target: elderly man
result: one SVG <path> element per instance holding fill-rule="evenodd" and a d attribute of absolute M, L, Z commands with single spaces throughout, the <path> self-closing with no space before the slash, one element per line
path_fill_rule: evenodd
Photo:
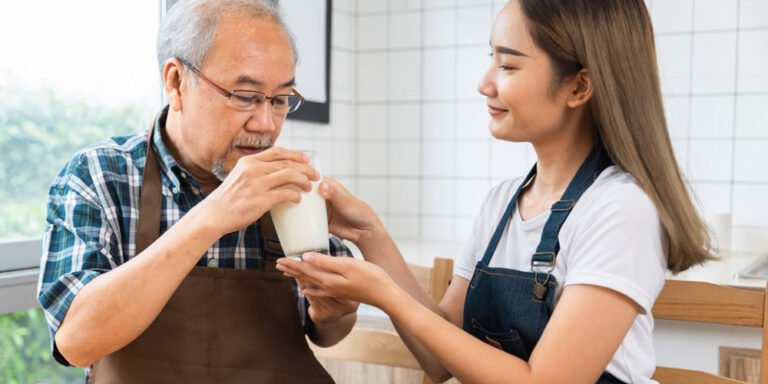
<path fill-rule="evenodd" d="M 89 382 L 172 383 L 333 383 L 305 343 L 305 331 L 317 345 L 332 345 L 344 337 L 354 324 L 357 303 L 330 299 L 313 299 L 308 303 L 274 266 L 281 253 L 268 212 L 277 203 L 300 200 L 299 192 L 282 186 L 292 184 L 307 192 L 318 175 L 301 152 L 274 147 L 286 115 L 299 107 L 303 99 L 293 87 L 296 58 L 294 43 L 271 0 L 188 0 L 175 5 L 164 20 L 158 39 L 158 56 L 168 103 L 146 135 L 115 138 L 79 151 L 53 182 L 50 192 L 38 299 L 45 312 L 51 329 L 54 356 L 58 362 L 88 368 Z M 350 254 L 337 238 L 330 238 L 330 252 L 336 256 Z"/>

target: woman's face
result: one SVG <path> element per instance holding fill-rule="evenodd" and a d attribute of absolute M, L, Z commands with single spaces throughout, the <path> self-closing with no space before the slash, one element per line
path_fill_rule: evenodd
<path fill-rule="evenodd" d="M 478 86 L 478 91 L 487 98 L 488 110 L 491 117 L 490 130 L 493 136 L 499 139 L 518 142 L 523 141 L 536 143 L 559 134 L 568 116 L 566 101 L 567 91 L 564 86 L 553 86 L 551 63 L 544 51 L 536 47 L 529 33 L 525 18 L 516 1 L 510 1 L 497 17 L 491 35 L 491 64 Z"/>

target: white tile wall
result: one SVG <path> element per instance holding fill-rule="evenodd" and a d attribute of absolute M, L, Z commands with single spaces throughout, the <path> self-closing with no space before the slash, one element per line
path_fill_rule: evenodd
<path fill-rule="evenodd" d="M 739 34 L 739 42 L 738 46 L 739 52 L 738 58 L 739 66 L 739 92 L 759 92 L 768 93 L 768 48 L 768 27 L 760 30 L 741 31 Z"/>
<path fill-rule="evenodd" d="M 421 16 L 419 12 L 409 12 L 405 13 L 393 14 L 389 17 L 388 32 L 388 44 L 390 48 L 413 48 L 421 46 Z"/>
<path fill-rule="evenodd" d="M 489 136 L 483 98 L 477 93 L 476 85 L 489 63 L 487 43 L 492 20 L 507 0 L 337 0 L 333 2 L 332 89 L 331 125 L 325 126 L 288 121 L 279 144 L 319 149 L 325 173 L 338 179 L 377 210 L 396 238 L 456 241 L 468 238 L 477 212 L 489 188 L 501 180 L 525 174 L 536 159 L 530 145 L 496 141 Z M 703 212 L 733 212 L 733 248 L 738 251 L 765 251 L 768 247 L 768 217 L 762 203 L 768 192 L 768 0 L 648 0 L 656 35 L 657 51 L 667 120 L 676 155 Z"/>
<path fill-rule="evenodd" d="M 740 10 L 739 14 L 740 20 L 738 25 L 742 28 L 768 28 L 768 3 L 764 0 L 740 0 Z"/>
<path fill-rule="evenodd" d="M 713 138 L 730 139 L 733 135 L 734 111 L 734 96 L 695 96 L 691 98 L 691 115 L 690 138 L 694 139 Z"/>
<path fill-rule="evenodd" d="M 661 33 L 676 32 L 687 32 L 692 29 L 693 19 L 693 0 L 678 0 L 670 1 L 660 0 L 653 3 L 651 9 L 652 21 L 654 25 L 654 30 L 657 34 Z"/>
<path fill-rule="evenodd" d="M 701 33 L 693 35 L 693 54 L 691 62 L 692 72 L 692 92 L 697 93 L 731 93 L 735 90 L 736 54 L 736 42 L 737 32 Z"/>
<path fill-rule="evenodd" d="M 682 35 L 669 35 L 657 37 L 657 52 L 660 69 L 660 77 L 662 81 L 662 91 L 666 94 L 687 94 L 690 92 L 691 78 L 691 57 L 692 37 L 689 33 Z"/>
<path fill-rule="evenodd" d="M 693 28 L 696 30 L 735 30 L 737 26 L 738 6 L 738 0 L 694 0 L 694 13 Z"/>
<path fill-rule="evenodd" d="M 768 138 L 768 106 L 768 94 L 764 95 L 742 95 L 737 97 L 736 112 L 736 121 L 735 134 L 737 138 Z"/>

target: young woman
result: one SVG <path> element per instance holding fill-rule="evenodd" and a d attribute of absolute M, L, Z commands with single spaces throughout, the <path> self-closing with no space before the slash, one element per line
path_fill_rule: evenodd
<path fill-rule="evenodd" d="M 539 159 L 527 177 L 506 181 L 490 190 L 445 298 L 437 306 L 420 290 L 397 249 L 372 210 L 332 180 L 320 189 L 331 205 L 331 231 L 358 244 L 366 261 L 307 254 L 304 263 L 280 260 L 280 269 L 301 281 L 308 296 L 347 298 L 375 305 L 386 312 L 427 373 L 438 382 L 453 376 L 466 383 L 650 383 L 656 365 L 652 342 L 652 306 L 664 283 L 666 269 L 676 273 L 712 258 L 707 231 L 690 200 L 673 153 L 664 118 L 651 23 L 643 0 L 512 0 L 497 17 L 491 35 L 492 62 L 478 89 L 487 99 L 491 133 L 496 139 L 532 143 Z"/>

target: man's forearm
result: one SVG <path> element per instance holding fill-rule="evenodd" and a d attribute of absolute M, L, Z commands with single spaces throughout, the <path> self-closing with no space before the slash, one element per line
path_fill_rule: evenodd
<path fill-rule="evenodd" d="M 154 320 L 183 280 L 209 247 L 219 236 L 214 228 L 210 227 L 202 204 L 191 210 L 156 241 L 139 255 L 115 269 L 96 278 L 84 287 L 75 297 L 55 337 L 59 351 L 73 365 L 84 367 L 125 346 L 141 334 Z M 124 300 L 126 291 L 132 296 Z"/>
<path fill-rule="evenodd" d="M 308 333 L 310 340 L 315 344 L 321 347 L 329 347 L 336 344 L 349 334 L 357 319 L 356 313 L 351 313 L 344 316 L 337 321 L 319 324 L 314 324 Z"/>

